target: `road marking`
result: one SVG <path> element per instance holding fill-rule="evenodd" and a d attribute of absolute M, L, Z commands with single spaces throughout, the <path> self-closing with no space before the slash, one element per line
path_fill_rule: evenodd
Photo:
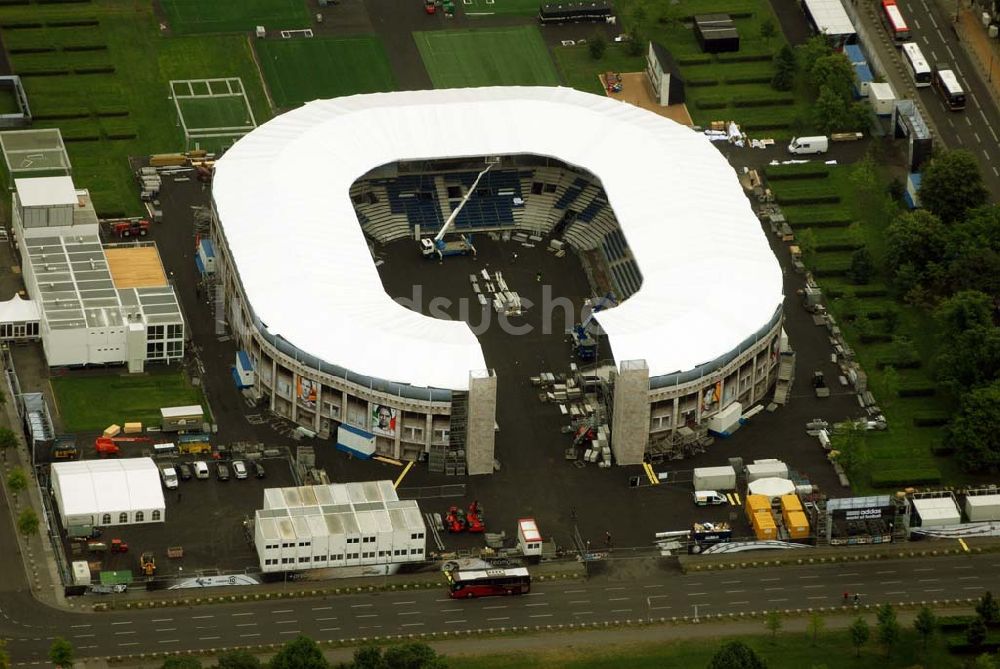
<path fill-rule="evenodd" d="M 121 647 L 134 646 L 139 645 L 139 642 L 122 642 L 124 643 L 119 643 L 118 646 Z"/>
<path fill-rule="evenodd" d="M 937 588 L 935 589 L 925 589 L 924 592 L 940 592 L 945 590 L 942 588 Z"/>
<path fill-rule="evenodd" d="M 702 584 L 702 582 L 689 582 L 684 584 L 684 585 L 689 586 L 701 586 Z"/>
<path fill-rule="evenodd" d="M 329 617 L 315 618 L 316 621 L 321 622 L 333 620 L 337 620 L 337 616 L 332 616 L 334 617 Z"/>
<path fill-rule="evenodd" d="M 529 615 L 529 618 L 537 618 L 552 617 L 553 614 L 532 614 L 534 615 Z"/>
<path fill-rule="evenodd" d="M 630 612 L 633 610 L 630 608 L 626 609 L 617 609 L 611 610 L 611 613 L 621 613 Z"/>
<path fill-rule="evenodd" d="M 582 604 L 586 604 L 590 603 L 590 600 L 576 600 L 568 602 L 571 605 Z"/>
<path fill-rule="evenodd" d="M 937 30 L 939 36 L 941 37 L 942 41 L 945 41 L 943 36 L 938 28 L 938 25 L 933 15 L 934 14 L 929 14 L 928 16 L 930 20 L 934 26 Z"/>
<path fill-rule="evenodd" d="M 622 586 L 618 586 L 614 587 L 605 587 L 604 590 L 607 591 L 616 591 L 625 590 L 626 588 Z"/>
<path fill-rule="evenodd" d="M 377 614 L 360 614 L 355 617 L 359 618 L 363 618 L 376 617 L 379 615 Z"/>
<path fill-rule="evenodd" d="M 880 570 L 882 571 L 877 571 L 876 574 L 882 575 L 889 574 L 893 574 L 897 572 L 894 570 Z"/>
<path fill-rule="evenodd" d="M 197 616 L 193 616 L 190 618 L 194 620 L 203 619 L 207 619 L 214 618 L 214 615 L 201 615 Z"/>
<path fill-rule="evenodd" d="M 706 592 L 694 592 L 692 593 L 687 593 L 689 597 L 690 596 L 701 596 L 709 594 Z"/>
<path fill-rule="evenodd" d="M 993 170 L 996 176 L 999 177 L 1000 177 L 1000 172 L 997 167 L 993 167 Z"/>
<path fill-rule="evenodd" d="M 172 618 L 168 618 L 164 619 L 160 618 L 162 619 L 153 619 L 150 621 L 155 623 L 159 622 L 172 622 L 173 620 Z"/>
<path fill-rule="evenodd" d="M 987 160 L 990 160 L 990 158 L 989 154 L 985 148 L 983 148 L 982 151 L 984 155 Z"/>
<path fill-rule="evenodd" d="M 275 610 L 270 612 L 273 614 L 283 614 L 295 612 L 292 610 Z"/>
<path fill-rule="evenodd" d="M 956 64 L 954 69 L 958 74 L 958 75 L 964 79 L 964 74 L 959 66 Z"/>
<path fill-rule="evenodd" d="M 255 614 L 252 612 L 244 612 L 242 613 L 236 613 L 230 614 L 234 617 L 245 616 L 250 616 Z"/>
<path fill-rule="evenodd" d="M 938 62 L 937 56 L 933 50 L 931 50 L 932 62 Z"/>
<path fill-rule="evenodd" d="M 121 621 L 117 622 L 112 622 L 111 625 L 129 625 L 133 624 L 133 621 Z"/>
<path fill-rule="evenodd" d="M 576 589 L 574 590 L 567 590 L 563 592 L 566 594 L 574 594 L 585 593 L 587 589 Z"/>
<path fill-rule="evenodd" d="M 118 635 L 133 635 L 137 633 L 133 630 L 129 630 L 131 631 L 122 631 L 113 633 L 117 636 Z"/>
<path fill-rule="evenodd" d="M 73 636 L 75 637 L 73 638 L 84 638 L 97 636 L 94 634 L 77 634 Z"/>
<path fill-rule="evenodd" d="M 933 571 L 936 569 L 934 568 L 915 568 L 911 571 L 918 572 L 922 572 Z"/>
<path fill-rule="evenodd" d="M 494 621 L 509 620 L 511 618 L 508 616 L 504 616 L 502 617 L 493 617 L 485 619 L 489 622 Z"/>
<path fill-rule="evenodd" d="M 416 622 L 414 623 L 408 623 L 401 625 L 401 627 L 422 626 L 426 623 L 420 622 Z M 412 460 L 411 463 L 412 465 Z"/>
<path fill-rule="evenodd" d="M 279 635 L 293 634 L 299 634 L 301 630 L 284 630 L 286 631 L 281 631 L 280 630 Z"/>
<path fill-rule="evenodd" d="M 400 616 L 409 615 L 421 615 L 421 612 L 417 611 L 411 611 L 407 612 L 399 612 L 396 614 Z"/>
<path fill-rule="evenodd" d="M 647 589 L 651 589 L 664 587 L 664 585 L 662 584 L 653 584 L 649 585 L 644 585 L 643 587 Z"/>
<path fill-rule="evenodd" d="M 957 577 L 957 580 L 974 580 L 979 578 L 979 576 L 977 575 L 972 575 L 974 576 L 969 576 Z"/>
<path fill-rule="evenodd" d="M 248 634 L 241 634 L 240 637 L 241 638 L 259 637 L 261 635 L 258 633 L 250 633 Z"/>
<path fill-rule="evenodd" d="M 925 35 L 921 37 L 926 46 L 930 44 L 929 40 L 926 35 Z"/>
<path fill-rule="evenodd" d="M 954 54 L 950 46 L 951 45 L 946 44 L 945 47 L 948 52 L 950 57 L 953 59 L 955 58 Z"/>
<path fill-rule="evenodd" d="M 902 580 L 893 580 L 891 581 L 882 581 L 881 585 L 885 585 L 896 584 L 902 583 Z"/>
<path fill-rule="evenodd" d="M 954 128 L 955 126 L 953 120 L 949 117 L 948 116 L 947 120 L 950 127 Z"/>
<path fill-rule="evenodd" d="M 281 621 L 275 621 L 274 625 L 275 624 L 295 624 L 298 622 L 295 620 L 283 620 Z"/>
<path fill-rule="evenodd" d="M 806 575 L 802 576 L 799 576 L 800 579 L 814 579 L 819 578 L 819 575 Z M 878 573 L 883 573 L 881 572 L 880 572 Z"/>
<path fill-rule="evenodd" d="M 369 603 L 368 603 L 366 604 L 357 604 L 351 605 L 352 608 L 371 607 L 374 605 Z"/>
<path fill-rule="evenodd" d="M 535 592 L 531 593 L 527 593 L 521 596 L 526 597 L 531 597 L 544 596 L 545 593 L 539 592 Z"/>
<path fill-rule="evenodd" d="M 210 636 L 206 637 L 199 637 L 199 640 L 217 640 L 221 638 L 220 636 Z"/>
<path fill-rule="evenodd" d="M 524 605 L 527 607 L 532 607 L 547 606 L 550 604 L 546 603 L 531 603 Z"/>
<path fill-rule="evenodd" d="M 414 604 L 417 602 L 415 601 L 402 601 L 400 602 L 393 602 L 394 605 L 409 605 Z"/>
<path fill-rule="evenodd" d="M 890 591 L 892 592 L 887 592 L 884 594 L 889 595 L 896 595 L 907 594 L 906 591 Z"/>
<path fill-rule="evenodd" d="M 858 576 L 860 574 L 855 572 L 851 572 L 849 573 L 845 573 L 841 574 L 841 576 L 846 577 Z"/>
<path fill-rule="evenodd" d="M 920 31 L 920 26 L 917 20 L 918 19 L 912 18 L 914 19 L 911 19 L 918 31 L 919 29 Z"/>
<path fill-rule="evenodd" d="M 806 599 L 814 600 L 818 600 L 827 599 L 827 596 L 823 595 L 825 596 L 811 596 Z"/>
<path fill-rule="evenodd" d="M 75 625 L 71 625 L 71 628 L 84 628 L 91 627 L 91 624 L 79 624 Z"/>
<path fill-rule="evenodd" d="M 460 619 L 458 620 L 453 620 L 445 621 L 445 624 L 460 624 L 465 623 L 468 621 L 464 619 Z"/>
<path fill-rule="evenodd" d="M 770 599 L 767 601 L 772 602 L 777 602 L 788 601 L 788 599 L 786 598 L 779 598 L 775 599 Z"/>
<path fill-rule="evenodd" d="M 649 610 L 653 611 L 654 610 L 666 610 L 672 608 L 671 606 L 660 606 L 656 607 L 649 607 Z"/>
<path fill-rule="evenodd" d="M 763 590 L 768 591 L 778 591 L 783 590 L 783 587 L 772 587 L 770 588 L 766 588 Z"/>
<path fill-rule="evenodd" d="M 627 597 L 618 597 L 616 598 L 609 598 L 608 602 L 609 601 L 627 601 L 631 598 Z"/>
<path fill-rule="evenodd" d="M 731 580 L 727 581 L 721 581 L 721 584 L 725 585 L 738 584 L 742 582 L 739 580 Z"/>
<path fill-rule="evenodd" d="M 333 627 L 329 628 L 321 628 L 320 631 L 323 632 L 331 632 L 338 631 L 342 628 L 336 627 Z"/>
<path fill-rule="evenodd" d="M 809 585 L 803 586 L 803 589 L 811 589 L 827 587 L 827 585 L 823 584 L 811 584 L 813 585 Z"/>
<path fill-rule="evenodd" d="M 159 633 L 171 631 L 176 631 L 177 628 L 158 628 L 153 631 Z"/>
<path fill-rule="evenodd" d="M 730 602 L 731 605 L 744 605 L 749 604 L 749 601 L 733 601 L 735 602 Z"/>
<path fill-rule="evenodd" d="M 455 612 L 463 610 L 463 608 L 454 608 L 450 609 L 443 609 L 442 612 Z M 530 606 L 532 605 L 527 605 Z"/>
<path fill-rule="evenodd" d="M 503 609 L 507 608 L 507 605 L 498 605 L 494 606 L 484 606 L 483 609 L 486 610 L 499 609 Z"/>
<path fill-rule="evenodd" d="M 164 644 L 167 643 L 179 643 L 179 639 L 172 639 L 170 640 L 158 640 L 158 643 Z"/>
<path fill-rule="evenodd" d="M 940 30 L 941 29 L 937 29 L 937 33 L 942 42 L 946 41 L 945 40 L 943 35 Z M 932 23 L 933 21 L 933 16 L 932 18 Z"/>
<path fill-rule="evenodd" d="M 929 578 L 927 579 L 919 579 L 918 583 L 919 582 L 923 583 L 926 582 L 938 582 L 941 580 L 938 578 Z"/>
<path fill-rule="evenodd" d="M 964 117 L 969 127 L 972 127 L 972 124 L 971 119 L 967 116 Z"/>
<path fill-rule="evenodd" d="M 772 578 L 765 578 L 759 579 L 761 582 L 778 581 L 782 579 L 779 577 L 776 577 Z"/>
<path fill-rule="evenodd" d="M 592 615 L 594 611 L 585 611 L 583 612 L 573 612 L 573 615 L 577 616 L 578 615 Z"/>
<path fill-rule="evenodd" d="M 235 627 L 258 626 L 256 622 L 253 622 L 249 623 L 244 623 L 236 624 Z"/>
<path fill-rule="evenodd" d="M 433 601 L 438 602 L 448 602 L 452 601 L 452 598 L 442 598 L 440 599 L 436 599 Z"/>
<path fill-rule="evenodd" d="M 746 591 L 743 589 L 739 589 L 737 590 L 727 590 L 723 592 L 726 594 L 731 594 L 742 593 Z"/>
<path fill-rule="evenodd" d="M 981 589 L 980 586 L 966 586 L 962 588 L 965 590 L 977 590 Z"/>
<path fill-rule="evenodd" d="M 313 611 L 317 611 L 330 610 L 334 607 L 330 606 L 325 606 L 321 607 L 312 607 L 311 610 Z M 448 601 L 446 600 L 437 600 L 440 601 Z"/>

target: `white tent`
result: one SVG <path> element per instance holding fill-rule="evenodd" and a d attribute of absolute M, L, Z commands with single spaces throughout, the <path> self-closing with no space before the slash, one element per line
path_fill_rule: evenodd
<path fill-rule="evenodd" d="M 462 157 L 528 154 L 553 157 L 587 170 L 599 177 L 643 278 L 641 289 L 616 307 L 600 312 L 598 319 L 618 360 L 645 359 L 652 377 L 693 368 L 728 353 L 770 321 L 783 299 L 781 270 L 731 166 L 703 135 L 651 112 L 618 101 L 565 88 L 535 87 L 499 87 L 384 93 L 315 101 L 275 118 L 239 140 L 218 162 L 212 190 L 222 237 L 252 309 L 268 330 L 307 353 L 362 374 L 422 386 L 466 390 L 470 372 L 487 368 L 479 343 L 466 323 L 429 318 L 399 305 L 385 292 L 348 193 L 353 182 L 372 169 L 392 162 Z"/>
<path fill-rule="evenodd" d="M 791 480 L 773 477 L 766 477 L 750 482 L 749 487 L 749 494 L 763 495 L 773 499 L 786 495 L 795 493 L 796 487 Z"/>
<path fill-rule="evenodd" d="M 80 525 L 106 526 L 162 522 L 165 518 L 165 504 L 157 467 L 151 458 L 133 458 L 53 463 L 51 470 L 51 483 L 64 527 Z"/>

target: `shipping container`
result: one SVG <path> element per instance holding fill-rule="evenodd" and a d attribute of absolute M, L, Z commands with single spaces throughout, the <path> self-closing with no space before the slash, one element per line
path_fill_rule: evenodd
<path fill-rule="evenodd" d="M 965 500 L 965 509 L 967 517 L 970 522 L 993 521 L 1000 520 L 1000 494 L 987 494 L 981 495 L 967 496 Z"/>
<path fill-rule="evenodd" d="M 771 507 L 771 503 L 768 497 L 761 495 L 747 495 L 745 505 L 745 511 L 749 521 L 754 514 L 765 510 L 770 515 Z"/>
<path fill-rule="evenodd" d="M 719 467 L 706 467 L 694 469 L 693 487 L 696 490 L 734 490 L 736 487 L 736 473 L 732 466 L 721 466 Z"/>
<path fill-rule="evenodd" d="M 753 514 L 751 522 L 755 535 L 758 540 L 772 540 L 776 538 L 777 534 L 777 528 L 770 511 L 762 511 Z"/>
<path fill-rule="evenodd" d="M 791 511 L 783 515 L 784 523 L 791 539 L 803 539 L 808 537 L 810 533 L 810 529 L 808 519 L 802 511 Z"/>
<path fill-rule="evenodd" d="M 795 495 L 785 495 L 780 498 L 781 509 L 783 514 L 795 511 L 802 512 L 803 508 L 800 499 Z"/>
<path fill-rule="evenodd" d="M 757 461 L 746 466 L 746 471 L 749 483 L 758 479 L 772 477 L 777 478 L 788 479 L 788 468 L 786 464 L 780 461 L 774 460 L 768 461 Z"/>

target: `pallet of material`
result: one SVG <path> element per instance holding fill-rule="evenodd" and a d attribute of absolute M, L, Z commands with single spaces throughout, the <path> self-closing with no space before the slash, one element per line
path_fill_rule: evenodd
<path fill-rule="evenodd" d="M 106 428 L 103 432 L 103 436 L 108 438 L 118 436 L 122 430 L 121 426 L 116 424 L 112 424 Z"/>
<path fill-rule="evenodd" d="M 142 422 L 125 422 L 124 425 L 124 430 L 123 430 L 125 434 L 136 434 L 142 432 Z"/>

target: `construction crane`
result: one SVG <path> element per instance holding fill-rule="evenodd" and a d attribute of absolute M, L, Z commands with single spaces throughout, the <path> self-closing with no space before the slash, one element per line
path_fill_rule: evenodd
<path fill-rule="evenodd" d="M 444 256 L 476 254 L 476 250 L 471 241 L 471 235 L 461 235 L 456 240 L 445 242 L 444 238 L 478 185 L 483 176 L 493 167 L 493 163 L 489 163 L 486 168 L 479 173 L 459 204 L 451 213 L 437 234 L 433 239 L 423 237 L 420 241 L 422 255 L 426 258 L 431 258 L 435 256 L 443 260 Z"/>
<path fill-rule="evenodd" d="M 617 306 L 617 301 L 611 292 L 601 298 L 594 304 L 590 313 L 581 323 L 574 326 L 571 332 L 572 343 L 575 355 L 581 362 L 592 362 L 597 359 L 598 347 L 598 336 L 602 332 L 594 319 L 596 314 L 606 308 Z M 596 332 L 592 330 L 591 325 L 596 325 Z"/>

